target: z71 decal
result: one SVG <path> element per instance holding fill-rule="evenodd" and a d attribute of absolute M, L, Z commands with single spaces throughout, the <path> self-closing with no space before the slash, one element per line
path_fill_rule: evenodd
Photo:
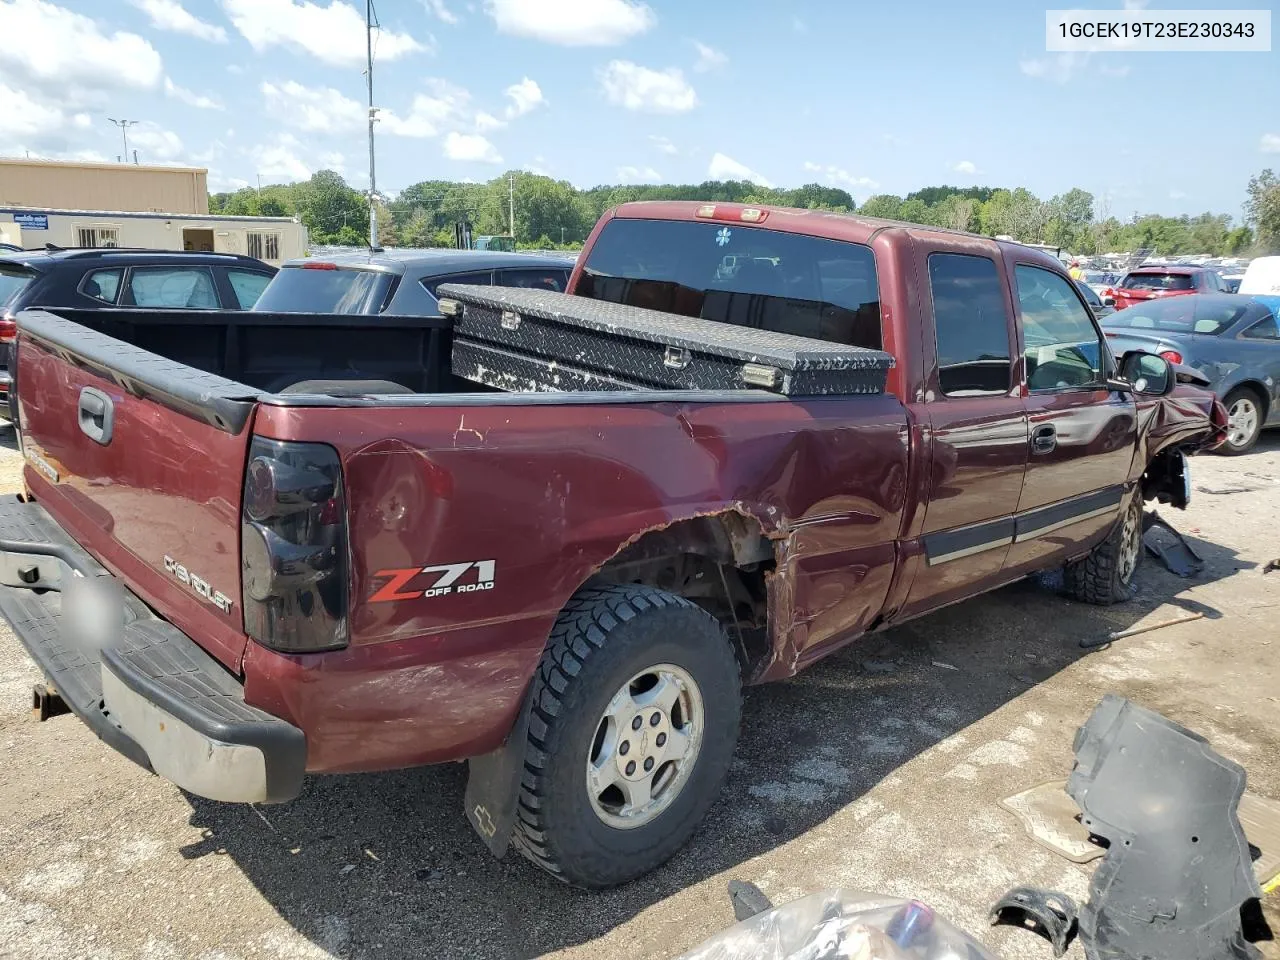
<path fill-rule="evenodd" d="M 378 571 L 374 576 L 388 579 L 369 599 L 370 603 L 411 600 L 494 589 L 496 560 L 486 560 L 451 564 L 434 565 L 418 568 L 392 569 Z M 417 580 L 421 575 L 439 574 L 430 582 Z"/>

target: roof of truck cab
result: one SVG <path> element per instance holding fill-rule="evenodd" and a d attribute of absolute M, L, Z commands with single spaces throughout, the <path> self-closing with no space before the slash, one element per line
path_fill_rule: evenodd
<path fill-rule="evenodd" d="M 1061 265 L 1058 259 L 1033 246 L 952 229 L 831 211 L 740 203 L 684 201 L 635 201 L 619 205 L 611 212 L 617 218 L 682 220 L 771 229 L 867 245 L 878 234 L 887 230 L 900 231 L 907 236 L 925 238 L 941 236 L 979 242 L 994 250 L 1014 248 L 1021 254 L 1030 254 L 1029 259 Z M 766 215 L 758 220 L 740 220 L 742 210 L 760 210 Z M 717 208 L 716 216 L 699 216 L 699 211 L 709 207 Z"/>
<path fill-rule="evenodd" d="M 572 270 L 572 254 L 561 257 L 528 253 L 492 251 L 472 251 L 440 248 L 436 249 L 386 249 L 375 252 L 367 250 L 356 252 L 314 256 L 287 261 L 282 267 L 293 268 L 305 266 L 309 263 L 331 263 L 341 267 L 378 270 L 396 273 L 425 268 L 435 273 L 515 267 L 553 267 Z"/>

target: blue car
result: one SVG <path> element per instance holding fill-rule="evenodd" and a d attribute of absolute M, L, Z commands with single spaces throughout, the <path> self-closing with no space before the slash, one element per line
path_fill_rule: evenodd
<path fill-rule="evenodd" d="M 1113 354 L 1117 357 L 1130 350 L 1142 350 L 1194 368 L 1203 375 L 1226 406 L 1229 416 L 1228 437 L 1220 452 L 1239 455 L 1254 447 L 1263 428 L 1280 425 L 1280 326 L 1277 321 L 1280 298 L 1216 293 L 1155 299 L 1121 310 L 1101 321 Z"/>

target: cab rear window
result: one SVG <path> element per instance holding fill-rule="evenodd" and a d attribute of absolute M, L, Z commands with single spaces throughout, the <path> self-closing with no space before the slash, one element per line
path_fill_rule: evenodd
<path fill-rule="evenodd" d="M 7 306 L 36 276 L 35 272 L 19 266 L 10 264 L 0 265 L 0 308 Z"/>
<path fill-rule="evenodd" d="M 591 250 L 575 293 L 592 298 L 722 322 L 868 348 L 881 348 L 881 325 L 877 276 L 872 251 L 864 245 L 734 224 L 655 220 L 614 219 L 604 227 Z"/>
<path fill-rule="evenodd" d="M 1127 289 L 1159 291 L 1186 291 L 1195 289 L 1194 276 L 1182 273 L 1152 272 L 1130 273 L 1122 282 L 1121 287 Z"/>

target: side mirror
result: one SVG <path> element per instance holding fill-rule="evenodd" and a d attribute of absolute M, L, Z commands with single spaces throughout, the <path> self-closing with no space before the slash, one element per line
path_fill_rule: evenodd
<path fill-rule="evenodd" d="M 1103 306 L 1115 306 L 1115 301 L 1114 297 L 1110 296 L 1103 298 Z"/>
<path fill-rule="evenodd" d="M 1141 351 L 1130 351 L 1123 355 L 1120 365 L 1121 377 L 1130 383 L 1135 393 L 1147 396 L 1164 396 L 1171 393 L 1176 383 L 1174 368 L 1171 363 L 1163 357 Z"/>

